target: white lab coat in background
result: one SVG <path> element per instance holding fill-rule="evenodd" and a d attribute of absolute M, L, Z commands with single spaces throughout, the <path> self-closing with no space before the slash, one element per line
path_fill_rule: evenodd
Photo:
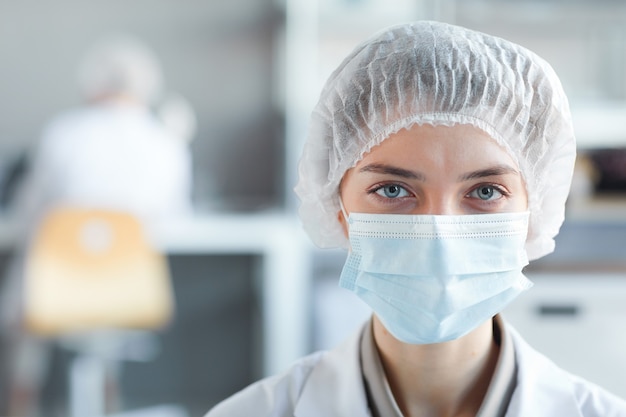
<path fill-rule="evenodd" d="M 129 211 L 139 216 L 148 225 L 174 217 L 190 214 L 191 206 L 192 170 L 191 157 L 187 140 L 176 137 L 145 108 L 125 104 L 103 104 L 68 112 L 54 119 L 45 130 L 32 163 L 32 170 L 20 192 L 14 211 L 27 224 L 32 224 L 53 206 L 66 204 L 109 208 Z"/>
<path fill-rule="evenodd" d="M 316 353 L 300 360 L 284 374 L 259 381 L 219 404 L 208 413 L 205 417 L 347 417 L 363 417 L 371 415 L 368 409 L 359 359 L 359 341 L 362 330 L 333 351 Z M 594 385 L 562 370 L 549 360 L 531 348 L 506 322 L 506 330 L 511 335 L 518 368 L 518 381 L 505 417 L 626 417 L 626 402 Z"/>

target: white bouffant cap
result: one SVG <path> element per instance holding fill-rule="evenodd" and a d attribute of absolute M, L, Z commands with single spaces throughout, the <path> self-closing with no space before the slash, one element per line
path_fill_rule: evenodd
<path fill-rule="evenodd" d="M 129 95 L 147 104 L 151 103 L 160 94 L 163 84 L 163 76 L 160 62 L 152 50 L 144 43 L 134 36 L 126 34 L 114 34 L 102 39 L 90 48 L 81 61 L 78 72 L 78 80 L 83 95 L 91 99 L 109 95 L 124 94 Z"/>
<path fill-rule="evenodd" d="M 572 177 L 576 151 L 575 139 L 568 102 L 558 78 L 548 63 L 527 49 L 503 39 L 444 23 L 423 21 L 391 27 L 377 34 L 354 49 L 327 80 L 311 118 L 308 136 L 299 165 L 299 181 L 295 190 L 301 201 L 300 214 L 304 227 L 316 245 L 323 247 L 347 247 L 348 243 L 337 217 L 339 209 L 339 184 L 345 172 L 352 167 L 372 148 L 399 130 L 418 124 L 444 125 L 469 124 L 483 130 L 508 151 L 518 164 L 526 184 L 529 202 L 530 224 L 526 247 L 529 259 L 536 259 L 554 251 L 554 240 L 564 219 L 565 205 Z"/>

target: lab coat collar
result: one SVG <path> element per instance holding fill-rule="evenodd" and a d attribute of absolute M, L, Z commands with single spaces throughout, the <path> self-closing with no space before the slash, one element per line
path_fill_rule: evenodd
<path fill-rule="evenodd" d="M 359 341 L 364 331 L 357 332 L 338 347 L 324 354 L 311 373 L 295 408 L 294 413 L 295 417 L 320 417 L 370 416 L 361 372 L 359 348 Z"/>
<path fill-rule="evenodd" d="M 569 375 L 544 356 L 531 348 L 511 326 L 507 325 L 506 331 L 509 333 L 514 344 L 517 364 L 518 382 L 505 416 L 510 417 L 524 416 L 543 417 L 565 416 L 572 417 L 582 417 L 580 406 L 576 399 L 574 383 Z"/>

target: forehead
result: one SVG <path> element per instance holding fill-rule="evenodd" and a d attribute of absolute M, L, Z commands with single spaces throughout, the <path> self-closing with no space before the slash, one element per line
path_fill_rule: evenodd
<path fill-rule="evenodd" d="M 456 167 L 461 163 L 473 165 L 506 164 L 514 168 L 520 169 L 514 159 L 507 151 L 485 132 L 471 125 L 433 126 L 428 124 L 420 125 L 416 124 L 407 129 L 403 129 L 391 135 L 380 144 L 374 147 L 359 161 L 354 166 L 358 167 L 382 159 L 389 163 L 408 165 L 431 163 L 447 166 Z"/>

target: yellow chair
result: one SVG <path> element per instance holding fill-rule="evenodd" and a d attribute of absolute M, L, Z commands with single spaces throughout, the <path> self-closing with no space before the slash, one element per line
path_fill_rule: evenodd
<path fill-rule="evenodd" d="M 124 356 L 129 344 L 142 339 L 145 347 L 146 336 L 163 327 L 172 319 L 174 308 L 172 289 L 166 257 L 152 246 L 144 234 L 139 220 L 129 213 L 106 210 L 68 207 L 56 209 L 45 217 L 25 255 L 23 317 L 25 330 L 41 336 L 58 340 L 64 346 L 78 352 L 69 369 L 70 381 L 69 415 L 73 417 L 102 416 L 117 405 L 111 405 L 112 394 L 104 388 L 115 384 L 117 363 L 123 360 L 150 360 Z"/>
<path fill-rule="evenodd" d="M 151 246 L 143 234 L 141 223 L 130 213 L 103 210 L 72 208 L 60 208 L 50 213 L 43 221 L 26 255 L 24 299 L 24 322 L 27 330 L 46 336 L 78 331 L 108 328 L 126 328 L 157 329 L 167 324 L 173 313 L 173 300 L 169 274 L 166 258 Z"/>

